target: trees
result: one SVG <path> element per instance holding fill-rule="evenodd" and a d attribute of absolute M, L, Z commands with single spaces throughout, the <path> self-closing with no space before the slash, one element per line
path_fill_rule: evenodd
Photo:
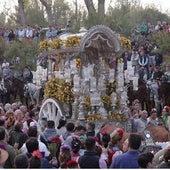
<path fill-rule="evenodd" d="M 23 26 L 26 26 L 26 22 L 25 11 L 24 12 L 26 2 L 29 2 L 26 0 L 27 1 L 22 0 L 18 0 L 18 5 L 20 16 L 21 21 Z"/>
<path fill-rule="evenodd" d="M 40 1 L 45 8 L 46 10 L 48 21 L 49 25 L 52 25 L 53 24 L 53 20 L 52 9 L 52 0 L 47 0 L 49 1 L 45 0 L 40 0 Z"/>
<path fill-rule="evenodd" d="M 95 9 L 94 5 L 93 0 L 84 0 L 86 7 L 88 11 L 88 23 L 87 21 L 88 26 L 91 26 L 99 24 L 103 24 L 105 20 L 104 21 L 105 17 L 105 0 L 98 0 L 98 10 Z"/>

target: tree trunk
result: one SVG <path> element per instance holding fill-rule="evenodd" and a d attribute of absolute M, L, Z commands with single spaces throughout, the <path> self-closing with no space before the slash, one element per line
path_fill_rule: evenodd
<path fill-rule="evenodd" d="M 40 0 L 40 2 L 41 2 L 43 6 L 45 6 L 47 14 L 49 26 L 50 25 L 54 24 L 53 23 L 53 18 L 51 5 L 46 2 L 46 0 Z"/>
<path fill-rule="evenodd" d="M 24 0 L 18 0 L 19 11 L 21 19 L 22 24 L 25 28 L 26 24 L 26 19 L 24 9 Z"/>
<path fill-rule="evenodd" d="M 98 0 L 98 16 L 102 23 L 104 21 L 105 11 L 105 0 Z"/>
<path fill-rule="evenodd" d="M 93 14 L 97 12 L 96 11 L 94 7 L 93 0 L 84 0 L 86 6 L 89 14 Z"/>
<path fill-rule="evenodd" d="M 84 0 L 86 6 L 88 11 L 89 25 L 90 26 L 94 25 L 98 23 L 97 13 L 93 3 L 93 0 Z"/>

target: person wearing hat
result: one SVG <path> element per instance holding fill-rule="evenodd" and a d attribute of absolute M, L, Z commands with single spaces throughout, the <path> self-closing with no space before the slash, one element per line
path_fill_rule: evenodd
<path fill-rule="evenodd" d="M 5 150 L 0 148 L 0 169 L 3 169 L 4 167 L 4 165 L 6 161 L 8 158 L 8 152 Z"/>

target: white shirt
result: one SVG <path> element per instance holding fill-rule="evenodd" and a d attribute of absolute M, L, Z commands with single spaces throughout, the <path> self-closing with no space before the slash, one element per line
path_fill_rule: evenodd
<path fill-rule="evenodd" d="M 47 157 L 51 154 L 50 153 L 45 144 L 39 140 L 38 139 L 39 147 L 40 152 L 44 153 L 44 156 Z M 21 150 L 22 153 L 25 154 L 29 151 L 27 151 L 26 143 L 24 143 L 20 150 Z"/>
<path fill-rule="evenodd" d="M 20 30 L 19 28 L 18 33 L 18 37 L 20 38 L 24 38 L 25 36 L 25 30 L 24 29 Z"/>
<path fill-rule="evenodd" d="M 33 36 L 33 30 L 32 29 L 28 30 L 27 28 L 26 33 L 26 37 L 28 38 L 32 38 Z"/>

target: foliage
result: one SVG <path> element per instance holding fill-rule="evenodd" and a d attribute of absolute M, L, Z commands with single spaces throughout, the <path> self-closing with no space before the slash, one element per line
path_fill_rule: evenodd
<path fill-rule="evenodd" d="M 169 22 L 170 21 L 170 17 L 166 14 L 162 13 L 157 9 L 154 7 L 146 7 L 144 8 L 137 3 L 130 3 L 130 1 L 125 1 L 128 3 L 121 3 L 115 4 L 115 6 L 114 7 L 110 6 L 106 14 L 106 18 L 105 18 L 107 25 L 115 31 L 126 36 L 130 36 L 134 27 L 144 22 L 147 23 L 149 22 L 155 25 L 156 25 L 157 21 L 165 21 Z"/>
<path fill-rule="evenodd" d="M 159 52 L 164 55 L 168 56 L 166 60 L 166 62 L 170 63 L 169 55 L 170 53 L 170 33 L 167 33 L 163 31 L 158 32 L 157 34 L 155 34 L 153 38 L 154 38 L 154 40 L 158 46 Z"/>
<path fill-rule="evenodd" d="M 54 1 L 53 9 L 54 23 L 61 27 L 61 26 L 64 27 L 65 27 L 66 24 L 68 19 L 67 16 L 69 16 L 70 21 L 73 15 L 73 12 L 68 3 L 69 2 L 67 2 L 64 0 L 57 0 L 59 1 Z"/>
<path fill-rule="evenodd" d="M 36 42 L 32 41 L 23 40 L 22 42 L 17 41 L 12 43 L 12 44 L 5 43 L 5 48 L 4 57 L 8 59 L 7 60 L 12 62 L 13 63 L 16 70 L 22 71 L 26 64 L 27 65 L 33 70 L 35 70 L 36 66 L 36 57 L 38 53 L 38 46 Z M 20 63 L 19 65 L 14 61 L 16 57 L 20 57 Z"/>
<path fill-rule="evenodd" d="M 48 23 L 44 16 L 44 10 L 35 4 L 32 4 L 32 5 L 28 7 L 25 11 L 27 23 L 33 26 L 36 25 L 43 26 L 43 27 L 47 25 Z"/>

